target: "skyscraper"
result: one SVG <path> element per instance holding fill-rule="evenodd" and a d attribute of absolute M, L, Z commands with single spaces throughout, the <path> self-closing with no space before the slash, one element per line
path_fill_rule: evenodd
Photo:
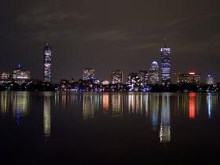
<path fill-rule="evenodd" d="M 44 48 L 44 62 L 43 77 L 43 81 L 45 82 L 49 82 L 50 84 L 51 80 L 51 54 L 52 56 L 51 48 L 47 42 Z"/>
<path fill-rule="evenodd" d="M 149 75 L 149 83 L 152 84 L 158 84 L 159 82 L 159 66 L 157 62 L 155 61 L 153 61 L 150 68 Z"/>
<path fill-rule="evenodd" d="M 161 53 L 161 81 L 162 85 L 169 84 L 171 83 L 171 75 L 170 77 L 171 72 L 170 55 L 170 48 L 167 48 L 165 43 L 163 49 L 162 47 L 160 51 Z"/>

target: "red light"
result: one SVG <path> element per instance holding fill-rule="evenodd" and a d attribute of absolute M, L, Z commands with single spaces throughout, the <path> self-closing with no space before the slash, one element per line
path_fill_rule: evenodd
<path fill-rule="evenodd" d="M 195 119 L 195 114 L 196 102 L 195 104 L 196 93 L 190 93 L 189 96 L 189 118 L 191 119 Z"/>

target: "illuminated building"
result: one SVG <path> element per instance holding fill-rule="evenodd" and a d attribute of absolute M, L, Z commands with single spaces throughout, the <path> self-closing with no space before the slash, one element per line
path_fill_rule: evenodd
<path fill-rule="evenodd" d="M 130 89 L 130 91 L 138 91 L 140 83 L 140 79 L 137 73 L 131 73 L 128 75 L 128 79 L 127 83 Z"/>
<path fill-rule="evenodd" d="M 43 81 L 45 82 L 49 82 L 50 84 L 51 80 L 51 59 L 52 53 L 51 48 L 48 43 L 47 43 L 45 47 L 44 48 L 44 62 L 43 77 Z"/>
<path fill-rule="evenodd" d="M 2 72 L 1 75 L 1 80 L 8 80 L 10 77 L 10 73 L 6 72 Z"/>
<path fill-rule="evenodd" d="M 163 85 L 168 84 L 172 83 L 171 82 L 171 77 L 170 75 L 171 71 L 170 67 L 171 69 L 170 58 L 170 48 L 167 48 L 165 45 L 162 49 L 161 47 L 160 53 L 161 51 L 161 82 Z"/>
<path fill-rule="evenodd" d="M 105 81 L 102 81 L 102 85 L 109 85 L 111 83 L 107 80 L 103 80 Z"/>
<path fill-rule="evenodd" d="M 158 84 L 159 82 L 159 66 L 157 62 L 155 61 L 153 61 L 150 68 L 149 75 L 149 83 L 152 84 Z"/>
<path fill-rule="evenodd" d="M 161 113 L 161 117 L 160 132 L 159 135 L 161 144 L 162 143 L 169 143 L 170 141 L 171 136 L 170 129 L 170 96 L 167 94 L 163 94 L 162 97 L 162 104 L 161 109 L 162 107 Z"/>
<path fill-rule="evenodd" d="M 30 71 L 26 71 L 22 70 L 20 63 L 14 71 L 13 70 L 13 75 L 12 76 L 14 80 L 29 80 L 30 78 Z"/>
<path fill-rule="evenodd" d="M 111 77 L 112 75 L 112 84 L 119 84 L 123 83 L 123 71 L 119 70 L 115 70 L 117 71 L 113 71 Z"/>
<path fill-rule="evenodd" d="M 178 79 L 178 84 L 200 84 L 200 75 L 195 73 L 196 72 L 191 72 L 187 73 L 179 74 Z"/>
<path fill-rule="evenodd" d="M 208 74 L 206 82 L 208 85 L 213 85 L 214 83 L 214 77 L 212 75 Z"/>
<path fill-rule="evenodd" d="M 91 68 L 84 68 L 83 71 L 83 80 L 94 80 L 95 78 L 95 70 Z"/>
<path fill-rule="evenodd" d="M 138 74 L 140 78 L 141 86 L 143 86 L 147 85 L 148 81 L 148 71 L 144 70 L 140 70 L 138 73 Z"/>

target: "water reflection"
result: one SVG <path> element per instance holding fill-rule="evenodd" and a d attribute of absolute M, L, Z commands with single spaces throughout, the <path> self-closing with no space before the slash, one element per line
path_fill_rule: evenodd
<path fill-rule="evenodd" d="M 0 112 L 2 116 L 6 116 L 7 113 L 9 108 L 9 104 L 10 98 L 8 97 L 10 97 L 8 93 L 7 92 L 4 92 L 0 93 L 0 100 L 1 98 L 0 103 Z"/>
<path fill-rule="evenodd" d="M 153 94 L 151 95 L 150 96 L 150 104 L 149 102 L 150 106 L 150 110 L 151 118 L 152 128 L 155 132 L 158 128 L 158 124 L 159 120 L 158 114 L 159 116 L 159 94 Z"/>
<path fill-rule="evenodd" d="M 208 93 L 206 97 L 207 106 L 208 118 L 209 119 L 213 118 L 212 117 L 212 113 L 214 107 L 215 109 L 216 104 L 217 106 L 218 100 L 218 96 L 210 93 Z"/>
<path fill-rule="evenodd" d="M 43 119 L 39 122 L 43 123 L 43 135 L 47 138 L 51 136 L 52 121 L 51 116 L 51 107 L 55 107 L 56 109 L 63 110 L 70 109 L 70 110 L 79 112 L 80 113 L 75 113 L 80 120 L 92 119 L 97 116 L 102 117 L 110 116 L 112 118 L 123 119 L 123 120 L 134 115 L 145 122 L 150 123 L 150 128 L 158 134 L 159 132 L 159 141 L 162 143 L 169 143 L 171 139 L 171 128 L 174 128 L 171 124 L 171 113 L 172 115 L 172 120 L 185 121 L 189 121 L 193 123 L 205 118 L 212 119 L 218 112 L 219 101 L 218 94 L 208 93 L 210 94 L 198 93 L 182 93 L 178 94 L 160 93 L 92 93 L 88 92 L 82 93 L 70 93 L 72 94 L 64 93 L 60 94 L 47 92 L 43 92 L 43 99 L 37 100 L 38 96 L 42 94 L 34 94 L 26 92 L 0 92 L 0 112 L 1 116 L 0 120 L 11 115 L 18 125 L 20 125 L 22 117 L 27 117 L 30 112 L 29 108 L 34 105 L 34 106 L 38 105 L 38 101 L 41 101 L 40 104 L 43 109 Z M 37 104 L 31 104 L 33 100 L 37 101 Z M 31 103 L 29 99 L 33 99 Z M 100 116 L 96 115 L 99 113 Z"/>
<path fill-rule="evenodd" d="M 113 94 L 112 96 L 111 94 L 111 99 L 112 113 L 112 117 L 116 118 L 119 117 L 123 117 L 123 101 L 122 94 Z"/>
<path fill-rule="evenodd" d="M 20 118 L 26 116 L 28 114 L 29 100 L 29 94 L 31 93 L 27 92 L 17 92 L 12 95 L 11 94 L 12 106 L 12 111 L 13 115 L 16 119 L 17 126 L 18 125 L 20 125 Z"/>
<path fill-rule="evenodd" d="M 50 137 L 51 133 L 51 97 L 50 93 L 45 93 L 44 97 L 44 101 L 43 116 L 43 133 L 45 137 L 46 138 Z"/>
<path fill-rule="evenodd" d="M 103 96 L 103 110 L 106 112 L 110 111 L 109 110 L 109 93 L 104 93 Z"/>
<path fill-rule="evenodd" d="M 99 94 L 88 93 L 84 93 L 82 97 L 83 97 L 82 102 L 83 102 L 82 105 L 82 112 L 83 120 L 85 120 L 94 118 L 94 115 L 96 111 L 100 111 L 99 110 L 102 102 L 100 101 L 104 99 L 101 99 L 101 95 Z"/>
<path fill-rule="evenodd" d="M 168 94 L 163 94 L 162 97 L 161 115 L 161 119 L 160 130 L 159 135 L 161 144 L 162 143 L 166 143 L 170 142 L 171 137 L 170 128 L 170 95 Z"/>
<path fill-rule="evenodd" d="M 189 93 L 189 118 L 191 119 L 195 119 L 196 111 L 196 93 Z"/>
<path fill-rule="evenodd" d="M 129 93 L 128 98 L 128 108 L 129 114 L 142 114 L 140 115 L 146 114 L 147 116 L 148 112 L 148 94 L 138 93 L 131 93 L 133 92 Z"/>

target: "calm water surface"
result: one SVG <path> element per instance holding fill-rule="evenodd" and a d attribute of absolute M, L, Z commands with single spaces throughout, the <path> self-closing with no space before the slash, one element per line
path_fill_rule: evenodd
<path fill-rule="evenodd" d="M 64 93 L 44 92 L 40 93 L 20 92 L 0 92 L 0 164 L 87 164 L 160 164 L 164 163 L 175 164 L 194 164 L 199 162 L 210 163 L 218 161 L 218 153 L 220 150 L 220 94 L 181 93 Z"/>

